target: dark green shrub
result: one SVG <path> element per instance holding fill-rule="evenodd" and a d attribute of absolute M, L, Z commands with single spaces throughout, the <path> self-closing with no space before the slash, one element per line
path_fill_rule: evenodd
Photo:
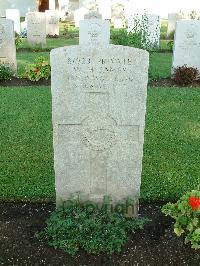
<path fill-rule="evenodd" d="M 167 42 L 167 47 L 168 47 L 170 51 L 173 51 L 174 41 L 172 40 Z"/>
<path fill-rule="evenodd" d="M 167 36 L 167 39 L 170 40 L 174 40 L 175 31 L 170 32 Z"/>
<path fill-rule="evenodd" d="M 50 77 L 51 73 L 51 68 L 49 62 L 43 57 L 39 57 L 35 59 L 35 63 L 34 64 L 30 64 L 26 66 L 25 72 L 23 76 L 23 77 L 28 79 L 32 81 L 38 81 L 42 79 L 48 79 Z"/>
<path fill-rule="evenodd" d="M 166 216 L 168 215 L 175 219 L 174 230 L 177 236 L 181 236 L 182 234 L 186 235 L 185 242 L 186 243 L 190 242 L 192 244 L 192 248 L 196 249 L 200 249 L 200 191 L 196 190 L 193 191 L 188 193 L 180 198 L 175 204 L 169 203 L 163 206 L 162 211 Z"/>
<path fill-rule="evenodd" d="M 11 79 L 14 75 L 13 71 L 10 67 L 9 65 L 4 64 L 0 64 L 0 81 L 8 80 L 12 80 Z"/>
<path fill-rule="evenodd" d="M 15 32 L 15 41 L 16 49 L 18 50 L 19 49 L 21 44 L 22 44 L 22 39 L 19 34 Z"/>
<path fill-rule="evenodd" d="M 82 203 L 78 200 L 72 200 L 74 201 L 69 201 L 65 207 L 57 209 L 47 221 L 47 227 L 39 235 L 39 237 L 46 237 L 48 241 L 49 245 L 63 250 L 71 255 L 75 255 L 79 250 L 81 248 L 85 249 L 88 253 L 97 254 L 105 252 L 111 254 L 115 252 L 120 252 L 123 245 L 128 241 L 130 233 L 138 229 L 142 229 L 147 220 L 137 218 L 126 218 L 121 214 L 113 211 L 104 204 L 101 208 L 95 207 L 94 203 Z"/>
<path fill-rule="evenodd" d="M 188 65 L 185 65 L 178 67 L 174 69 L 173 80 L 174 80 L 176 84 L 183 86 L 189 85 L 193 83 L 198 77 L 198 73 L 199 75 L 197 68 L 189 67 L 186 66 Z"/>

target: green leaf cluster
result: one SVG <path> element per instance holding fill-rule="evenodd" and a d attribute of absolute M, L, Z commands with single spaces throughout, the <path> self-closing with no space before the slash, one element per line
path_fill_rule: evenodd
<path fill-rule="evenodd" d="M 0 81 L 11 80 L 11 79 L 14 75 L 14 74 L 10 66 L 6 64 L 0 64 Z"/>
<path fill-rule="evenodd" d="M 190 196 L 194 196 L 200 198 L 200 191 L 196 190 L 191 191 L 193 192 L 189 192 L 181 197 L 176 203 L 167 203 L 167 204 L 163 206 L 162 211 L 165 215 L 168 215 L 175 219 L 174 230 L 177 236 L 181 236 L 183 234 L 186 236 L 185 241 L 185 243 L 191 242 L 192 248 L 196 249 L 200 249 L 200 208 L 196 210 L 193 210 L 189 203 Z"/>
<path fill-rule="evenodd" d="M 128 241 L 130 233 L 138 229 L 142 229 L 147 220 L 148 219 L 131 218 L 127 218 L 122 214 L 115 212 L 108 208 L 103 204 L 101 208 L 94 208 L 94 204 L 83 203 L 78 200 L 73 200 L 68 202 L 65 206 L 57 209 L 47 221 L 47 227 L 38 235 L 41 237 L 47 237 L 49 245 L 63 250 L 73 256 L 78 252 L 80 248 L 81 248 L 92 254 L 106 253 L 111 254 L 115 252 L 120 252 L 123 245 Z"/>
<path fill-rule="evenodd" d="M 46 79 L 46 80 L 50 77 L 51 73 L 51 68 L 49 63 L 44 57 L 40 56 L 35 59 L 35 63 L 27 65 L 23 77 L 28 79 L 32 81 L 38 81 L 42 79 Z"/>

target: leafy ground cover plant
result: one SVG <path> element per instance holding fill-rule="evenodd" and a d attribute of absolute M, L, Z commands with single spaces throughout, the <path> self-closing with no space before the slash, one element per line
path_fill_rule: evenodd
<path fill-rule="evenodd" d="M 167 204 L 163 206 L 162 211 L 165 215 L 168 215 L 175 219 L 174 230 L 177 236 L 181 236 L 182 234 L 186 235 L 185 242 L 186 243 L 190 242 L 192 246 L 192 248 L 196 249 L 200 249 L 200 192 L 199 190 L 195 190 L 193 191 L 188 193 L 180 198 L 175 204 L 171 203 L 167 203 Z"/>
<path fill-rule="evenodd" d="M 109 209 L 105 203 L 100 207 L 102 208 L 94 207 L 94 203 L 82 203 L 78 200 L 73 200 L 68 202 L 66 206 L 56 210 L 47 221 L 47 227 L 39 235 L 39 237 L 46 237 L 48 241 L 49 245 L 63 250 L 73 256 L 78 252 L 81 247 L 89 253 L 94 254 L 107 253 L 111 254 L 115 252 L 120 252 L 123 245 L 128 241 L 130 233 L 138 229 L 142 229 L 147 221 L 147 219 L 131 218 L 126 218 L 122 213 Z"/>
<path fill-rule="evenodd" d="M 21 44 L 22 44 L 22 40 L 20 35 L 19 34 L 15 32 L 15 41 L 16 49 L 18 50 L 19 49 Z"/>
<path fill-rule="evenodd" d="M 24 78 L 26 78 L 32 81 L 39 81 L 41 79 L 48 79 L 50 77 L 51 71 L 50 65 L 49 63 L 44 57 L 40 56 L 41 57 L 36 58 L 34 64 L 31 64 L 27 65 L 26 70 L 25 68 Z"/>
<path fill-rule="evenodd" d="M 197 68 L 189 67 L 187 65 L 183 65 L 183 66 L 178 67 L 174 69 L 173 79 L 178 85 L 183 86 L 189 85 L 193 83 L 196 79 L 197 80 L 199 73 Z"/>
<path fill-rule="evenodd" d="M 12 80 L 11 79 L 14 75 L 13 71 L 12 70 L 9 65 L 5 64 L 0 64 L 0 81 L 8 80 Z"/>

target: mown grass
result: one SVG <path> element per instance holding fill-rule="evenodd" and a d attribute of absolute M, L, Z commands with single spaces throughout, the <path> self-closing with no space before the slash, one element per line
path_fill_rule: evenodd
<path fill-rule="evenodd" d="M 152 80 L 153 80 L 161 78 L 166 78 L 171 76 L 172 58 L 172 54 L 170 53 L 159 53 L 155 52 L 150 54 L 149 74 L 149 79 Z"/>
<path fill-rule="evenodd" d="M 141 196 L 143 200 L 155 201 L 170 200 L 176 199 L 185 192 L 195 188 L 200 182 L 200 152 L 200 118 L 199 114 L 200 102 L 200 88 L 149 88 L 148 97 L 145 137 L 143 170 Z M 25 200 L 51 199 L 55 199 L 53 163 L 52 134 L 51 115 L 51 95 L 49 87 L 31 87 L 21 88 L 0 88 L 0 135 L 1 133 L 0 144 L 1 148 L 0 155 L 0 189 L 0 200 L 16 200 L 27 199 Z"/>

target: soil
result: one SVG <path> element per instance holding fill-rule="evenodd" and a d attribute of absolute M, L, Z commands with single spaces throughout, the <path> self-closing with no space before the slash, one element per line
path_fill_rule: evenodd
<path fill-rule="evenodd" d="M 23 87 L 32 86 L 49 86 L 51 85 L 51 81 L 50 79 L 46 80 L 40 80 L 36 82 L 21 78 L 13 78 L 10 80 L 4 81 L 0 81 L 0 87 L 10 87 L 15 86 L 15 87 L 19 86 Z M 178 85 L 170 78 L 160 78 L 162 79 L 154 80 L 149 82 L 148 86 L 159 87 L 178 87 Z M 200 87 L 200 81 L 197 81 L 192 84 L 184 87 Z M 180 86 L 183 87 L 185 86 Z"/>
<path fill-rule="evenodd" d="M 82 250 L 76 257 L 72 257 L 62 251 L 49 246 L 44 240 L 38 240 L 36 234 L 44 228 L 45 224 L 45 220 L 49 217 L 51 212 L 55 209 L 54 203 L 0 203 L 0 265 L 30 266 L 49 265 L 70 266 L 74 265 L 79 266 L 100 265 L 106 266 L 122 265 L 141 266 L 145 265 L 154 266 L 181 265 L 196 266 L 200 266 L 200 252 L 192 249 L 189 244 L 185 245 L 183 237 L 177 237 L 173 232 L 173 224 L 171 218 L 165 216 L 160 212 L 162 204 L 142 204 L 140 208 L 140 215 L 152 219 L 152 222 L 146 225 L 145 229 L 130 236 L 130 240 L 120 254 L 107 255 L 103 254 L 98 256 L 89 255 Z"/>
<path fill-rule="evenodd" d="M 31 81 L 27 79 L 21 78 L 17 78 L 15 77 L 10 80 L 0 81 L 0 87 L 13 87 L 22 86 L 20 87 L 25 86 L 23 87 L 28 86 L 47 86 L 51 85 L 51 81 L 50 79 L 46 80 L 43 79 L 36 82 L 35 81 Z"/>

